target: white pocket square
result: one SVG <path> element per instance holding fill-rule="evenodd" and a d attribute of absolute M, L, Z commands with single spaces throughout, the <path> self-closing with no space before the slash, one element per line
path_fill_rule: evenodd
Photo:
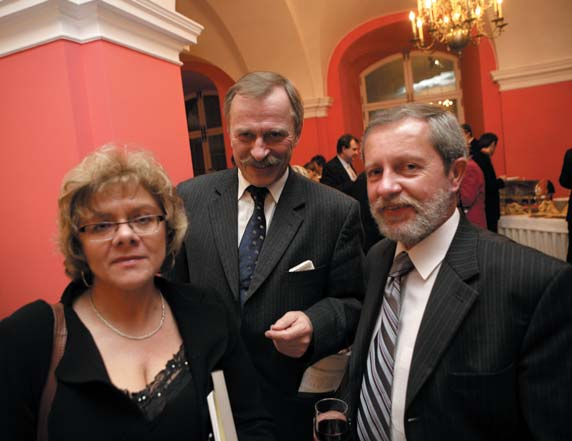
<path fill-rule="evenodd" d="M 313 263 L 311 260 L 307 260 L 289 269 L 289 272 L 298 272 L 314 270 L 315 268 Z"/>

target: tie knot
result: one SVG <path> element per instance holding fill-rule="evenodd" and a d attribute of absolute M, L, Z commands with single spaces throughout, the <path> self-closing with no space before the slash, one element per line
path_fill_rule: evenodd
<path fill-rule="evenodd" d="M 414 266 L 408 254 L 404 250 L 396 257 L 389 272 L 389 276 L 393 278 L 400 277 L 404 276 L 412 270 Z"/>
<path fill-rule="evenodd" d="M 259 204 L 264 203 L 265 198 L 267 193 L 268 193 L 268 189 L 265 187 L 256 187 L 252 185 L 249 185 L 246 190 L 250 193 L 256 204 Z"/>

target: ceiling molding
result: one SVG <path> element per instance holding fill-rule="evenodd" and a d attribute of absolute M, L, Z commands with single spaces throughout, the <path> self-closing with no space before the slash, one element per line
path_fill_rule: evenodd
<path fill-rule="evenodd" d="M 532 65 L 497 70 L 491 72 L 492 79 L 498 83 L 501 91 L 520 89 L 572 80 L 572 58 L 565 58 L 565 59 Z"/>
<path fill-rule="evenodd" d="M 204 27 L 173 10 L 167 9 L 151 0 L 6 0 L 0 3 L 0 57 L 19 52 L 43 44 L 62 39 L 83 43 L 99 40 L 104 40 L 180 65 L 179 54 L 191 44 L 195 44 Z"/>
<path fill-rule="evenodd" d="M 316 97 L 312 98 L 304 98 L 304 117 L 307 118 L 323 117 L 327 117 L 329 109 L 333 103 L 333 99 L 330 97 Z"/>

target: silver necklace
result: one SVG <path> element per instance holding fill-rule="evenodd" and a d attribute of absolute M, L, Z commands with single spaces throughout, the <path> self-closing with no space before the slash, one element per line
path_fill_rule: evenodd
<path fill-rule="evenodd" d="M 97 309 L 95 305 L 93 299 L 91 291 L 89 297 L 91 307 L 97 317 L 103 324 L 114 332 L 122 337 L 133 340 L 144 340 L 149 338 L 156 334 L 163 326 L 165 319 L 166 315 L 166 311 L 164 297 L 160 291 L 162 313 L 160 323 L 155 329 L 148 333 L 141 336 L 135 336 L 127 334 L 123 332 L 113 325 L 107 320 L 101 314 Z"/>

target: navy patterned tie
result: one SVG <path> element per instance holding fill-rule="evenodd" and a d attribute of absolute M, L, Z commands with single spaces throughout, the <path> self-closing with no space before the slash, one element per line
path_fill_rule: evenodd
<path fill-rule="evenodd" d="M 391 441 L 391 403 L 394 361 L 401 303 L 401 279 L 413 269 L 413 265 L 407 253 L 402 251 L 395 259 L 389 273 L 385 288 L 381 311 L 381 324 L 370 347 L 367 362 L 367 369 L 364 375 L 361 390 L 357 421 L 358 440 L 363 441 Z"/>
<path fill-rule="evenodd" d="M 251 194 L 254 201 L 254 210 L 247 224 L 239 246 L 239 300 L 242 307 L 246 300 L 246 294 L 250 285 L 266 233 L 266 221 L 264 211 L 264 204 L 268 189 L 264 187 L 256 187 L 251 185 L 246 190 Z"/>

